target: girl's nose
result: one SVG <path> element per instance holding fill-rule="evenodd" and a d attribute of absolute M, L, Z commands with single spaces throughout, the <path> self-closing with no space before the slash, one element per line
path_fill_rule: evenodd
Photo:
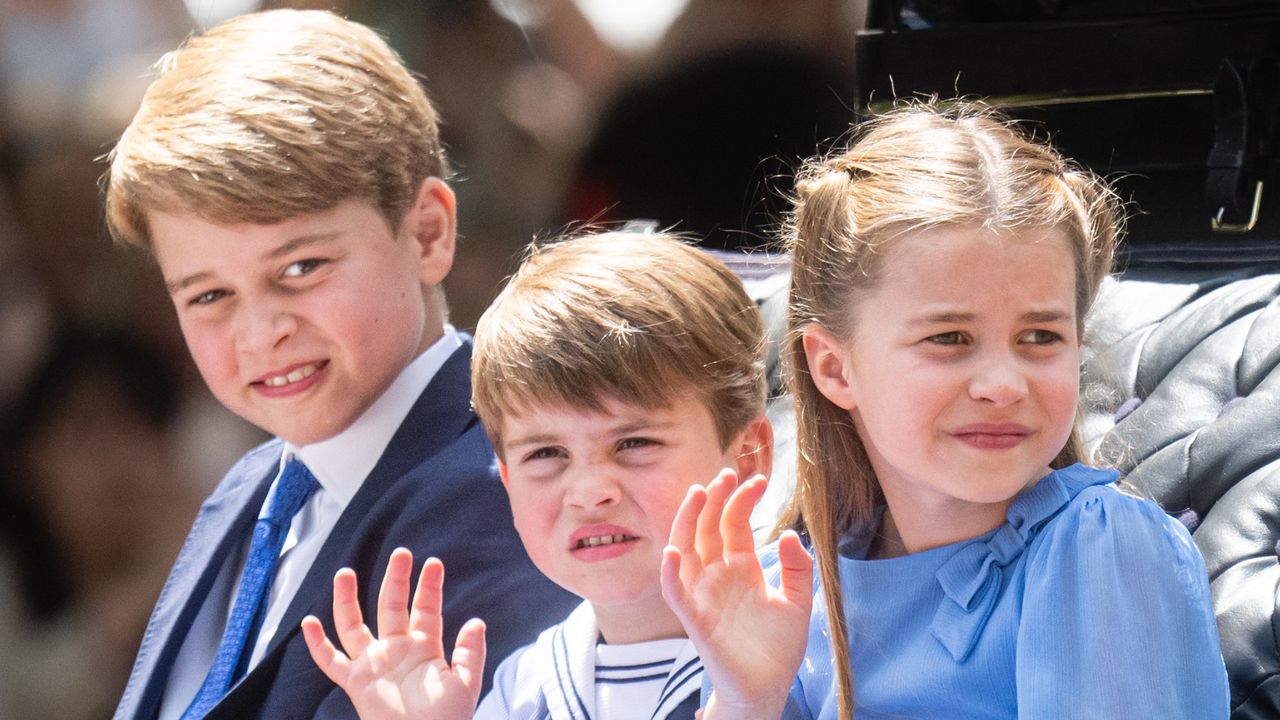
<path fill-rule="evenodd" d="M 971 398 L 978 401 L 991 403 L 998 407 L 1008 406 L 1024 398 L 1028 390 L 1027 377 L 1017 358 L 1003 354 L 980 359 L 969 383 L 969 393 Z"/>

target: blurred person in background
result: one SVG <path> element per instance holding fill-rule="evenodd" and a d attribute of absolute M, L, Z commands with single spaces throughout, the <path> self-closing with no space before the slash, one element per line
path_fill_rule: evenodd
<path fill-rule="evenodd" d="M 805 157 L 848 130 L 851 120 L 853 36 L 860 19 L 862 0 L 690 0 L 648 61 L 613 97 L 581 156 L 565 198 L 564 211 L 568 220 L 644 218 L 703 237 L 707 246 L 726 250 L 767 246 L 779 222 L 795 166 Z"/>
<path fill-rule="evenodd" d="M 145 86 L 148 66 L 190 29 L 191 21 L 180 0 L 0 0 L 0 632 L 7 654 L 0 662 L 0 720 L 110 718 L 152 604 L 198 503 L 229 462 L 263 437 L 216 403 L 198 379 L 171 315 L 137 311 L 142 303 L 152 303 L 157 283 L 141 281 L 156 270 L 140 255 L 113 250 L 102 223 L 96 159 L 128 120 Z M 153 490 L 153 497 L 138 494 L 140 482 Z"/>
<path fill-rule="evenodd" d="M 198 500 L 180 484 L 155 493 L 156 480 L 176 475 L 170 432 L 181 399 L 176 374 L 162 356 L 125 334 L 73 328 L 59 333 L 28 391 L 6 417 L 0 476 L 0 627 L 7 651 L 0 655 L 0 718 L 75 720 L 108 716 L 129 670 L 133 650 L 172 555 Z"/>

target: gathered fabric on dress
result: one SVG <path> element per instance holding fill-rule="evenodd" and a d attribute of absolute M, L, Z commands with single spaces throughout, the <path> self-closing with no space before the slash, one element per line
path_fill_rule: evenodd
<path fill-rule="evenodd" d="M 840 571 L 849 634 L 857 718 L 945 718 L 949 719 L 1095 717 L 1227 718 L 1229 695 L 1204 563 L 1187 530 L 1153 502 L 1126 494 L 1113 486 L 1118 473 L 1077 464 L 1048 474 L 1012 501 L 1004 524 L 976 538 L 904 556 L 878 560 L 865 560 L 878 521 L 847 534 L 841 545 Z M 806 654 L 788 700 L 785 718 L 835 720 L 837 713 L 827 614 L 815 568 L 815 601 Z M 776 545 L 760 551 L 768 580 L 776 586 L 778 571 Z"/>

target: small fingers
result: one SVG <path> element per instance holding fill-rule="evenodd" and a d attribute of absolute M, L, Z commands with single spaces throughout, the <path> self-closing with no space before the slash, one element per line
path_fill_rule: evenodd
<path fill-rule="evenodd" d="M 727 468 L 721 471 L 708 487 L 706 504 L 698 518 L 695 545 L 704 565 L 723 559 L 723 543 L 720 531 L 720 521 L 727 501 L 737 485 L 736 472 Z"/>
<path fill-rule="evenodd" d="M 305 642 L 312 658 L 316 665 L 331 681 L 340 686 L 344 686 L 349 674 L 350 662 L 348 658 L 336 648 L 328 638 L 319 619 L 314 616 L 309 615 L 302 620 L 301 627 Z"/>
<path fill-rule="evenodd" d="M 745 553 L 755 556 L 755 544 L 750 524 L 750 516 L 754 507 L 763 495 L 768 483 L 762 475 L 756 475 L 736 489 L 730 498 L 720 519 L 720 532 L 723 539 L 725 557 Z"/>
<path fill-rule="evenodd" d="M 440 658 L 444 657 L 442 607 L 443 599 L 444 565 L 438 558 L 430 557 L 424 564 L 420 573 L 413 600 L 413 607 L 410 619 L 410 631 L 417 633 L 421 633 L 427 638 L 433 657 Z"/>
<path fill-rule="evenodd" d="M 378 596 L 377 615 L 377 626 L 379 637 L 385 639 L 406 634 L 409 628 L 409 621 L 407 609 L 410 591 L 410 576 L 412 571 L 413 559 L 412 553 L 405 548 L 401 547 L 394 550 L 389 559 Z"/>
<path fill-rule="evenodd" d="M 458 633 L 452 657 L 452 666 L 455 673 L 469 691 L 474 705 L 478 701 L 482 686 L 486 652 L 485 631 L 486 627 L 483 621 L 477 618 L 472 618 L 465 623 Z"/>
<path fill-rule="evenodd" d="M 663 551 L 660 573 L 660 584 L 662 596 L 667 604 L 677 616 L 682 619 L 687 616 L 686 609 L 687 590 L 681 578 L 682 554 L 681 550 L 673 545 L 668 545 Z"/>
<path fill-rule="evenodd" d="M 685 498 L 682 502 L 673 521 L 669 538 L 669 545 L 679 549 L 681 553 L 690 554 L 696 554 L 695 542 L 699 518 L 707 502 L 707 496 L 706 489 L 700 485 L 694 485 L 689 488 Z"/>
<path fill-rule="evenodd" d="M 361 655 L 374 639 L 373 635 L 364 624 L 358 597 L 358 583 L 356 573 L 349 568 L 342 568 L 335 574 L 333 584 L 334 597 L 333 602 L 334 623 L 338 639 L 349 656 Z"/>
<path fill-rule="evenodd" d="M 779 537 L 778 554 L 781 571 L 780 576 L 780 587 L 783 594 L 793 605 L 803 608 L 807 613 L 811 610 L 813 595 L 813 561 L 794 530 L 787 530 Z"/>

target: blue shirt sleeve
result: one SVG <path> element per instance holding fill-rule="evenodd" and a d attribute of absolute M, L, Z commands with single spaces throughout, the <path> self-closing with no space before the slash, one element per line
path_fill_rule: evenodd
<path fill-rule="evenodd" d="M 1032 542 L 1017 642 L 1016 672 L 1019 718 L 1089 717 L 1110 718 L 1160 717 L 1166 720 L 1228 718 L 1230 700 L 1204 563 L 1187 530 L 1153 503 L 1119 493 L 1109 486 L 1087 489 Z"/>
<path fill-rule="evenodd" d="M 492 688 L 482 699 L 474 715 L 474 720 L 505 720 L 513 717 L 513 696 L 517 693 L 519 661 L 530 646 L 524 646 L 500 662 L 494 674 Z"/>

